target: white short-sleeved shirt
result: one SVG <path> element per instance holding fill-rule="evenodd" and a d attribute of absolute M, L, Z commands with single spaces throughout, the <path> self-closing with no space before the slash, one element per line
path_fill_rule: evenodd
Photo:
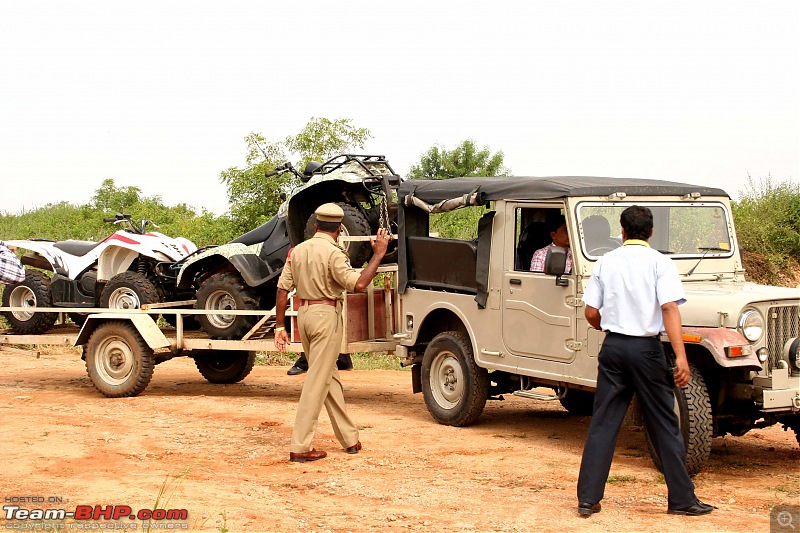
<path fill-rule="evenodd" d="M 604 255 L 596 264 L 583 298 L 587 305 L 601 310 L 601 330 L 633 336 L 656 336 L 664 331 L 661 307 L 665 303 L 676 302 L 680 305 L 686 301 L 685 294 L 677 269 L 671 259 L 646 245 L 643 241 L 626 241 L 625 245 Z"/>

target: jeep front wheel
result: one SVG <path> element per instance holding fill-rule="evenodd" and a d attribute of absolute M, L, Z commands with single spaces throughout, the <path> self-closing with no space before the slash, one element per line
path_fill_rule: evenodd
<path fill-rule="evenodd" d="M 488 398 L 489 380 L 487 370 L 477 366 L 474 360 L 472 348 L 468 336 L 461 332 L 449 331 L 438 334 L 429 344 L 423 358 L 421 370 L 423 395 L 429 412 L 436 421 L 442 424 L 456 426 L 465 426 L 473 423 L 480 417 Z"/>
<path fill-rule="evenodd" d="M 710 455 L 712 438 L 712 412 L 707 388 L 704 379 L 699 371 L 694 365 L 690 364 L 691 380 L 685 387 L 674 387 L 674 411 L 677 416 L 686 451 L 686 461 L 687 469 L 690 474 L 695 474 L 700 471 Z M 645 423 L 645 434 L 649 452 L 652 459 L 659 470 L 664 470 Z"/>

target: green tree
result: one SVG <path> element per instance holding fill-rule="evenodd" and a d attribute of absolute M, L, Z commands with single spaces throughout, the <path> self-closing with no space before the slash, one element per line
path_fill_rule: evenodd
<path fill-rule="evenodd" d="M 510 171 L 504 165 L 504 155 L 502 151 L 492 153 L 488 146 L 479 149 L 474 140 L 470 139 L 461 142 L 451 151 L 440 145 L 434 145 L 425 152 L 418 163 L 412 166 L 408 174 L 409 179 L 447 179 L 455 177 L 467 177 L 508 175 Z"/>
<path fill-rule="evenodd" d="M 102 183 L 101 187 L 96 190 L 92 198 L 92 204 L 95 208 L 116 213 L 121 213 L 134 204 L 140 201 L 141 197 L 141 189 L 134 186 L 116 187 L 115 183 L 113 179 L 105 179 Z"/>
<path fill-rule="evenodd" d="M 259 133 L 251 133 L 244 139 L 247 144 L 246 168 L 232 167 L 222 172 L 219 179 L 226 185 L 233 227 L 237 233 L 244 233 L 264 223 L 276 214 L 282 201 L 281 194 L 286 193 L 299 184 L 294 176 L 289 173 L 268 177 L 264 175 L 289 159 L 296 161 L 295 168 L 301 171 L 309 160 L 316 160 L 322 162 L 335 154 L 363 148 L 365 141 L 372 137 L 368 129 L 355 127 L 349 119 L 332 120 L 312 117 L 306 126 L 298 134 L 286 137 L 283 142 L 269 142 Z"/>

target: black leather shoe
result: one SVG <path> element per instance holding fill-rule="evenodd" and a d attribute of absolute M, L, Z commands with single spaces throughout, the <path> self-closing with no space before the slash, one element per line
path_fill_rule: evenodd
<path fill-rule="evenodd" d="M 345 451 L 349 454 L 357 454 L 362 448 L 360 441 L 356 441 L 358 442 L 354 445 L 346 448 Z"/>
<path fill-rule="evenodd" d="M 337 360 L 337 369 L 341 371 L 349 371 L 353 369 L 353 365 L 352 360 L 350 354 L 340 354 Z"/>
<path fill-rule="evenodd" d="M 288 375 L 292 376 L 301 374 L 307 372 L 307 368 L 305 368 L 299 367 L 295 365 L 290 368 L 287 372 Z"/>
<path fill-rule="evenodd" d="M 601 506 L 600 502 L 593 504 L 585 502 L 580 502 L 578 505 L 578 513 L 582 516 L 590 516 L 601 511 Z"/>
<path fill-rule="evenodd" d="M 707 514 L 712 512 L 715 507 L 704 503 L 696 499 L 695 503 L 685 507 L 675 508 L 668 508 L 668 514 L 691 516 L 698 516 Z"/>

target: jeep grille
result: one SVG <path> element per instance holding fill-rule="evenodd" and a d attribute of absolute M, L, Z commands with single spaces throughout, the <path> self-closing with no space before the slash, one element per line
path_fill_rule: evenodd
<path fill-rule="evenodd" d="M 769 360 L 767 370 L 768 375 L 771 375 L 771 369 L 777 366 L 778 361 L 782 358 L 783 348 L 786 342 L 790 339 L 800 335 L 800 308 L 796 305 L 789 306 L 778 306 L 770 307 L 766 316 L 767 324 L 767 329 L 766 346 L 769 352 Z"/>

